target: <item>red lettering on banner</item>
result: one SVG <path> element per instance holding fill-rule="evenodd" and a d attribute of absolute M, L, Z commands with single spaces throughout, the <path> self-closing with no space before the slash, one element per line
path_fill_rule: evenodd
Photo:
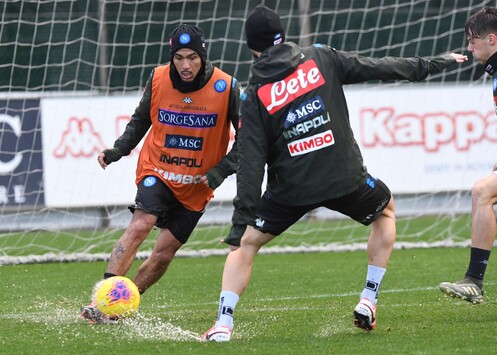
<path fill-rule="evenodd" d="M 423 114 L 411 113 L 397 113 L 393 107 L 384 107 L 379 109 L 364 108 L 360 112 L 361 134 L 361 144 L 366 147 L 385 146 L 389 147 L 400 146 L 421 146 L 428 152 L 436 152 L 443 146 L 453 144 L 458 151 L 468 151 L 472 145 L 487 140 L 491 142 L 497 142 L 497 117 L 491 110 L 486 115 L 476 111 L 468 111 L 451 113 L 443 112 L 432 112 Z"/>
<path fill-rule="evenodd" d="M 287 146 L 291 156 L 295 156 L 304 154 L 324 148 L 332 145 L 335 143 L 333 135 L 331 129 L 322 133 L 314 135 L 313 136 L 291 142 L 287 144 Z"/>
<path fill-rule="evenodd" d="M 267 84 L 261 87 L 258 91 L 258 96 L 268 111 L 271 114 L 277 111 L 284 106 L 290 103 L 297 98 L 325 84 L 325 81 L 314 60 L 311 59 L 299 65 L 297 70 L 282 80 L 277 82 Z"/>

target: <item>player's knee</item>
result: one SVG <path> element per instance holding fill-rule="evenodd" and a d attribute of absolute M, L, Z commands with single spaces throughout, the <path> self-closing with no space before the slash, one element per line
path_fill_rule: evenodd
<path fill-rule="evenodd" d="M 146 238 L 146 237 L 149 233 L 153 227 L 154 224 L 144 219 L 137 219 L 131 222 L 128 228 L 129 233 L 137 237 L 135 238 L 141 239 Z"/>
<path fill-rule="evenodd" d="M 489 183 L 490 182 L 486 179 L 481 179 L 476 182 L 472 187 L 471 192 L 473 202 L 476 202 L 485 200 L 497 197 L 497 189 L 495 189 L 494 185 Z"/>
<path fill-rule="evenodd" d="M 262 247 L 263 245 L 267 243 L 268 239 L 266 236 L 266 234 L 254 228 L 247 228 L 247 230 L 241 239 L 240 244 L 241 247 L 250 247 L 258 249 Z"/>
<path fill-rule="evenodd" d="M 382 215 L 386 217 L 391 218 L 394 220 L 395 220 L 395 204 L 393 196 L 390 199 L 390 200 L 385 208 L 382 213 Z"/>
<path fill-rule="evenodd" d="M 154 250 L 150 256 L 153 261 L 154 264 L 160 267 L 165 267 L 166 269 L 173 259 L 175 255 L 175 251 L 166 249 L 162 250 Z"/>

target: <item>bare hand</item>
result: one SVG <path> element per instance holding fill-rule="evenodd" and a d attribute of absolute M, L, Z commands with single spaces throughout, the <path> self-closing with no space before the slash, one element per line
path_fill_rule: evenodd
<path fill-rule="evenodd" d="M 107 164 L 105 162 L 105 155 L 103 152 L 98 155 L 97 160 L 99 164 L 102 168 L 103 169 L 105 170 L 107 166 Z"/>
<path fill-rule="evenodd" d="M 208 179 L 206 175 L 204 175 L 202 176 L 200 181 L 206 186 L 209 187 L 209 183 Z"/>
<path fill-rule="evenodd" d="M 454 53 L 450 53 L 451 56 L 455 59 L 457 63 L 462 63 L 468 60 L 468 59 L 467 55 L 465 55 Z"/>

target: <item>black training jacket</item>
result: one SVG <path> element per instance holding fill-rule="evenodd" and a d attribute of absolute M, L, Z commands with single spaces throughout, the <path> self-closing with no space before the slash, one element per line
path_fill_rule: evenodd
<path fill-rule="evenodd" d="M 266 192 L 276 202 L 291 206 L 312 204 L 339 197 L 354 191 L 364 180 L 366 172 L 361 153 L 350 126 L 348 109 L 342 86 L 372 80 L 400 80 L 419 81 L 457 61 L 449 54 L 429 59 L 417 58 L 368 58 L 337 50 L 328 46 L 316 45 L 303 49 L 290 41 L 269 48 L 252 64 L 249 84 L 242 95 L 241 114 L 238 136 L 239 169 L 237 173 L 237 195 L 234 200 L 233 228 L 225 241 L 236 246 L 247 225 L 255 225 L 254 217 L 256 206 L 260 198 L 265 166 L 267 162 L 268 177 Z"/>

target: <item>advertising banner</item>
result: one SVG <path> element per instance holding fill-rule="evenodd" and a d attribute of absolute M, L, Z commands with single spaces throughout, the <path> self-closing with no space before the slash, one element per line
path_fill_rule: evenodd
<path fill-rule="evenodd" d="M 372 175 L 383 179 L 394 193 L 414 193 L 459 190 L 469 190 L 475 181 L 490 173 L 497 160 L 495 156 L 497 137 L 497 117 L 493 107 L 492 86 L 488 85 L 450 87 L 442 86 L 406 86 L 369 90 L 351 88 L 346 91 L 353 131 L 363 153 L 365 164 Z"/>
<path fill-rule="evenodd" d="M 41 101 L 42 113 L 44 148 L 46 204 L 51 207 L 77 207 L 133 204 L 136 192 L 135 175 L 138 155 L 143 141 L 127 156 L 109 165 L 104 172 L 97 161 L 98 154 L 104 149 L 112 147 L 115 141 L 124 131 L 140 99 L 138 96 L 124 96 L 122 97 L 61 98 L 46 98 Z M 214 199 L 232 200 L 236 189 L 236 178 L 232 176 L 226 180 L 224 184 L 216 190 Z"/>
<path fill-rule="evenodd" d="M 16 208 L 27 206 L 33 206 L 44 207 L 43 178 L 42 141 L 39 99 L 13 99 L 11 100 L 0 101 L 0 205 Z"/>
<path fill-rule="evenodd" d="M 100 206 L 133 203 L 136 191 L 136 186 L 134 182 L 138 149 L 134 150 L 130 155 L 111 165 L 104 171 L 97 162 L 97 157 L 102 150 L 113 147 L 114 142 L 122 133 L 139 101 L 139 97 L 133 96 L 121 97 L 61 98 L 44 98 L 41 103 L 42 115 L 44 149 L 46 204 L 51 207 L 67 207 Z"/>
<path fill-rule="evenodd" d="M 369 172 L 385 181 L 394 193 L 416 193 L 459 190 L 469 190 L 474 182 L 490 172 L 495 162 L 494 153 L 497 140 L 497 117 L 493 109 L 491 88 L 485 85 L 471 86 L 423 86 L 408 85 L 388 88 L 344 87 L 349 106 L 351 126 Z M 95 206 L 133 203 L 136 191 L 135 180 L 136 164 L 140 145 L 128 156 L 102 170 L 97 162 L 97 156 L 103 149 L 112 147 L 114 142 L 122 133 L 140 99 L 134 95 L 121 97 L 64 98 L 42 98 L 41 107 L 42 112 L 45 201 L 49 207 L 68 206 Z M 236 176 L 231 176 L 215 192 L 214 200 L 231 201 L 236 193 Z"/>

